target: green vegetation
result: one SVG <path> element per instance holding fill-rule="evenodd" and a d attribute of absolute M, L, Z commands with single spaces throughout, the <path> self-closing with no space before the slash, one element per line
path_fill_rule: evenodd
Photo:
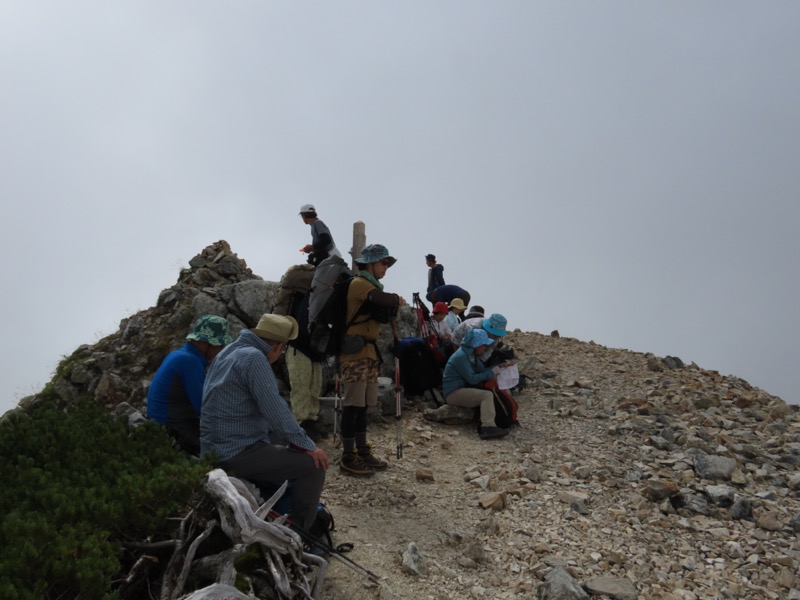
<path fill-rule="evenodd" d="M 40 402 L 27 413 L 14 414 L 0 423 L 0 545 L 0 599 L 119 598 L 113 582 L 125 577 L 123 563 L 129 565 L 136 557 L 132 542 L 174 539 L 180 518 L 199 489 L 210 466 L 205 463 L 195 463 L 179 451 L 160 426 L 149 422 L 137 428 L 128 427 L 126 419 L 113 419 L 93 402 L 83 401 L 64 411 L 53 402 Z"/>

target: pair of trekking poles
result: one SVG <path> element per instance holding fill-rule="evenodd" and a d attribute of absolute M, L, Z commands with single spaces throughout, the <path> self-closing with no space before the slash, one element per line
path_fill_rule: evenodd
<path fill-rule="evenodd" d="M 380 580 L 379 576 L 346 556 L 345 553 L 353 550 L 353 544 L 349 543 L 341 544 L 335 547 L 289 521 L 287 524 L 301 539 L 308 548 L 312 549 L 317 548 L 329 556 L 335 558 L 355 572 L 365 577 L 373 583 L 380 584 Z M 270 515 L 274 518 L 280 515 Z"/>

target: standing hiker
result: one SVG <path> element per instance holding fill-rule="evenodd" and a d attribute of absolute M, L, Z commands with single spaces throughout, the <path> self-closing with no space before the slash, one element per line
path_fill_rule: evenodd
<path fill-rule="evenodd" d="M 183 346 L 169 353 L 157 371 L 148 389 L 147 404 L 147 414 L 148 418 L 164 425 L 169 433 L 187 453 L 197 456 L 200 452 L 200 432 L 199 428 L 203 388 L 206 375 L 206 369 L 224 346 L 232 341 L 229 331 L 229 323 L 225 318 L 213 315 L 203 315 L 197 319 Z"/>
<path fill-rule="evenodd" d="M 301 208 L 299 213 L 304 223 L 311 226 L 312 239 L 312 243 L 308 244 L 301 248 L 301 252 L 308 254 L 308 263 L 316 266 L 326 258 L 332 255 L 342 256 L 336 247 L 330 231 L 323 221 L 318 218 L 315 207 L 311 204 L 304 204 Z"/>
<path fill-rule="evenodd" d="M 299 333 L 297 338 L 288 342 L 288 347 L 284 355 L 290 383 L 290 402 L 293 414 L 301 426 L 313 441 L 317 442 L 321 439 L 327 437 L 327 432 L 318 426 L 318 420 L 320 409 L 319 397 L 322 389 L 323 377 L 323 363 L 320 358 L 314 355 L 309 346 L 310 336 L 308 329 L 308 294 L 299 300 L 299 306 L 292 312 L 299 325 Z"/>
<path fill-rule="evenodd" d="M 493 439 L 503 437 L 509 433 L 508 429 L 497 427 L 494 395 L 492 391 L 475 387 L 487 381 L 494 379 L 499 371 L 499 367 L 486 368 L 478 356 L 494 343 L 483 328 L 470 329 L 459 347 L 449 359 L 445 367 L 443 377 L 443 393 L 446 404 L 469 408 L 480 407 L 480 422 L 479 435 L 481 439 Z"/>
<path fill-rule="evenodd" d="M 311 264 L 301 264 L 290 267 L 282 277 L 278 289 L 277 297 L 272 312 L 293 317 L 298 323 L 299 332 L 296 338 L 288 342 L 289 347 L 284 355 L 290 386 L 290 403 L 293 414 L 302 427 L 314 442 L 326 437 L 328 433 L 317 424 L 320 408 L 319 401 L 323 380 L 323 357 L 314 352 L 310 345 L 309 318 L 309 295 L 312 281 L 316 270 Z"/>
<path fill-rule="evenodd" d="M 202 455 L 215 453 L 223 469 L 251 482 L 262 490 L 271 490 L 291 481 L 291 520 L 307 531 L 315 519 L 328 465 L 328 457 L 307 435 L 294 418 L 286 402 L 278 393 L 277 381 L 271 366 L 285 350 L 287 343 L 298 336 L 298 322 L 291 317 L 264 313 L 255 328 L 243 330 L 237 339 L 217 356 L 206 378 L 200 424 Z"/>
<path fill-rule="evenodd" d="M 343 451 L 340 467 L 342 473 L 353 476 L 368 477 L 373 475 L 375 470 L 385 470 L 389 464 L 373 455 L 367 440 L 368 408 L 377 404 L 379 370 L 381 359 L 376 346 L 382 323 L 388 323 L 395 316 L 397 309 L 405 305 L 405 301 L 400 295 L 384 292 L 380 281 L 396 260 L 382 244 L 372 244 L 365 247 L 359 257 L 355 259 L 359 272 L 349 285 L 347 296 L 347 320 L 348 326 L 343 342 L 340 356 L 341 380 L 344 385 L 344 392 L 341 428 Z"/>
<path fill-rule="evenodd" d="M 444 266 L 436 263 L 436 256 L 432 254 L 427 254 L 425 257 L 426 263 L 429 268 L 428 275 L 428 283 L 426 291 L 426 294 L 431 292 L 438 287 L 445 285 L 445 282 L 443 274 Z"/>

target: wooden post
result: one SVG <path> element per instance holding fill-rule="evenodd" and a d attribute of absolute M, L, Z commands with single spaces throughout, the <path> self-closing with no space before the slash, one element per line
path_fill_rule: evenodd
<path fill-rule="evenodd" d="M 355 273 L 356 269 L 355 258 L 361 255 L 361 253 L 366 244 L 365 223 L 358 221 L 353 224 L 353 242 L 351 252 L 351 268 Z"/>

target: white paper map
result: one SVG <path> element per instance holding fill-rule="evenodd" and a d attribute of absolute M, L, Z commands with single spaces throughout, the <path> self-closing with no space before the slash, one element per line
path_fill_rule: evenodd
<path fill-rule="evenodd" d="M 499 374 L 497 376 L 497 381 L 499 389 L 509 389 L 515 387 L 519 382 L 519 373 L 517 365 L 515 364 L 507 367 L 501 367 Z"/>

